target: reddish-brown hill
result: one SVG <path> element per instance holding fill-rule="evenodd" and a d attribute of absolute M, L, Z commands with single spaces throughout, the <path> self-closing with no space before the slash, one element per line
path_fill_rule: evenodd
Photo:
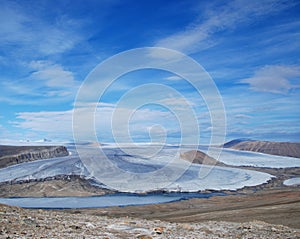
<path fill-rule="evenodd" d="M 192 163 L 198 164 L 215 165 L 221 166 L 225 166 L 226 165 L 209 156 L 203 152 L 202 152 L 198 150 L 193 150 L 183 153 L 181 153 L 180 156 L 181 158 L 188 161 Z"/>
<path fill-rule="evenodd" d="M 224 148 L 229 148 L 239 150 L 258 152 L 263 153 L 282 156 L 286 156 L 300 158 L 300 143 L 282 142 L 257 141 L 248 140 L 244 141 L 238 140 L 234 140 L 224 144 Z"/>

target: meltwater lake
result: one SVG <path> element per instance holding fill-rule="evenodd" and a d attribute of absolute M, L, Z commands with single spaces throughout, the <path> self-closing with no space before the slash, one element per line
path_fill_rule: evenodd
<path fill-rule="evenodd" d="M 208 198 L 214 196 L 225 196 L 225 193 L 217 192 L 212 193 L 159 193 L 143 195 L 119 193 L 111 195 L 98 196 L 86 197 L 50 197 L 38 198 L 34 197 L 22 198 L 0 198 L 0 203 L 26 208 L 43 209 L 64 209 L 87 208 L 100 208 L 116 206 L 124 206 L 141 205 L 154 204 L 165 203 L 188 199 L 193 198 Z"/>

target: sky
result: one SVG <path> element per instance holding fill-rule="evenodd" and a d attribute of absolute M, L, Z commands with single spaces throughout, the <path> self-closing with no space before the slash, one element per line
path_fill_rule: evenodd
<path fill-rule="evenodd" d="M 196 61 L 210 77 L 217 89 L 218 93 L 209 96 L 218 98 L 223 102 L 225 118 L 226 141 L 238 138 L 247 138 L 263 140 L 300 142 L 300 109 L 299 105 L 300 81 L 300 2 L 291 0 L 235 0 L 231 1 L 213 0 L 143 1 L 99 0 L 73 1 L 62 0 L 56 1 L 38 0 L 16 1 L 0 0 L 0 141 L 11 140 L 26 140 L 33 141 L 47 139 L 54 141 L 73 141 L 73 113 L 78 93 L 93 71 L 100 63 L 119 53 L 133 49 L 147 47 L 155 47 L 166 48 L 177 51 Z M 213 113 L 206 100 L 187 80 L 171 72 L 159 69 L 143 69 L 123 74 L 110 85 L 96 102 L 88 102 L 80 108 L 80 115 L 84 116 L 91 107 L 95 110 L 95 132 L 100 142 L 115 142 L 116 133 L 122 143 L 129 139 L 122 134 L 130 131 L 130 138 L 137 142 L 160 142 L 179 143 L 182 138 L 182 128 L 188 124 L 184 134 L 192 135 L 196 133 L 202 145 L 211 142 L 212 132 L 220 130 L 213 123 L 212 116 L 217 121 L 223 120 Z M 199 132 L 182 117 L 187 108 L 191 109 L 194 117 L 197 121 Z M 100 77 L 90 93 L 104 87 L 106 79 Z M 148 96 L 156 102 L 142 105 L 137 104 Z M 88 123 L 82 116 L 80 133 L 86 132 L 85 128 Z M 156 84 L 154 89 L 142 88 L 144 84 Z M 131 93 L 131 99 L 122 104 L 125 95 Z M 118 117 L 112 118 L 116 109 L 120 109 Z M 160 59 L 170 60 L 164 53 Z M 129 115 L 128 121 L 123 120 L 123 115 Z M 123 127 L 125 121 L 129 125 Z M 203 93 L 208 95 L 204 88 Z M 87 135 L 84 139 L 89 140 Z"/>

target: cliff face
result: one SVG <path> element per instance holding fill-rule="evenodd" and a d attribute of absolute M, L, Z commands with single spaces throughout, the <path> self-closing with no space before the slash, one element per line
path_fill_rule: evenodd
<path fill-rule="evenodd" d="M 69 153 L 66 147 L 62 146 L 0 146 L 0 168 L 2 168 L 13 165 L 26 162 L 42 159 L 46 159 L 56 157 L 60 157 L 67 156 Z"/>
<path fill-rule="evenodd" d="M 300 158 L 300 143 L 280 142 L 258 141 L 240 141 L 234 140 L 224 144 L 224 148 L 229 148 L 233 149 L 257 152 L 269 154 L 282 156 L 286 156 Z"/>

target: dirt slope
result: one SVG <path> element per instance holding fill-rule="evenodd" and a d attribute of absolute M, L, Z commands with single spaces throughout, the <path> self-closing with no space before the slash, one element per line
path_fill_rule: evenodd
<path fill-rule="evenodd" d="M 188 161 L 192 163 L 199 164 L 212 165 L 225 166 L 225 164 L 221 162 L 220 162 L 204 153 L 204 152 L 197 150 L 192 150 L 180 154 L 181 159 L 187 160 Z"/>

